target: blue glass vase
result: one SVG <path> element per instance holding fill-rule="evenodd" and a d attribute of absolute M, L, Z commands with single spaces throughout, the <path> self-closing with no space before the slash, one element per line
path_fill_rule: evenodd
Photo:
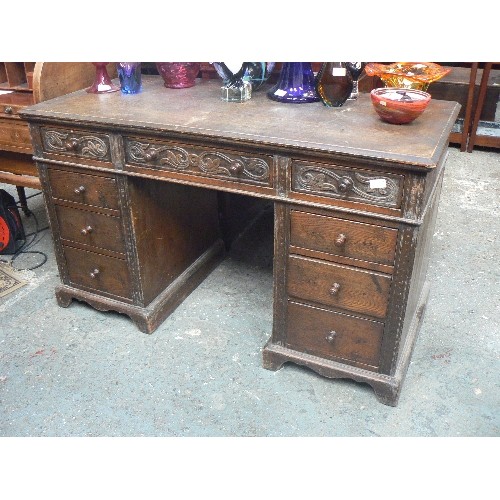
<path fill-rule="evenodd" d="M 313 72 L 311 63 L 297 62 L 285 62 L 283 66 L 277 84 L 268 91 L 267 96 L 271 99 L 279 102 L 300 103 L 304 103 L 317 102 L 321 100 L 315 88 L 315 77 Z"/>
<path fill-rule="evenodd" d="M 125 94 L 135 94 L 141 91 L 141 63 L 135 62 L 121 62 L 117 64 L 117 69 L 120 82 L 121 86 L 121 92 Z"/>

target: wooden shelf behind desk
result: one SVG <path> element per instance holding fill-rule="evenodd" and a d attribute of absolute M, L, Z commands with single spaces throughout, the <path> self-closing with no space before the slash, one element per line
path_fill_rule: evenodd
<path fill-rule="evenodd" d="M 32 160 L 33 153 L 28 124 L 19 117 L 19 111 L 31 105 L 90 86 L 95 78 L 95 67 L 90 63 L 22 62 L 0 62 L 0 183 L 14 184 L 19 188 L 27 187 L 41 189 L 37 168 Z M 116 68 L 114 63 L 109 63 L 108 72 L 112 78 L 116 77 Z"/>

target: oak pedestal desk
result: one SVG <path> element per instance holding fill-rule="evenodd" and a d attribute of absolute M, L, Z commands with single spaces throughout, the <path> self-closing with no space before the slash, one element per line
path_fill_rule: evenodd
<path fill-rule="evenodd" d="M 271 102 L 262 88 L 245 103 L 228 103 L 220 100 L 220 81 L 200 80 L 190 89 L 166 89 L 160 77 L 143 77 L 143 92 L 132 96 L 116 93 L 96 95 L 80 91 L 26 108 L 20 115 L 29 121 L 33 147 L 47 207 L 62 284 L 56 288 L 57 303 L 66 308 L 75 298 L 103 311 L 112 310 L 128 315 L 142 331 L 151 333 L 223 258 L 225 250 L 219 215 L 221 191 L 269 200 L 274 204 L 273 332 L 263 351 L 263 367 L 275 371 L 288 361 L 303 365 L 326 377 L 349 378 L 370 384 L 380 402 L 396 406 L 429 293 L 425 276 L 448 144 L 448 138 L 459 111 L 458 103 L 432 100 L 423 115 L 409 125 L 384 124 L 373 110 L 368 93 L 340 108 L 328 108 L 319 103 L 295 105 Z"/>

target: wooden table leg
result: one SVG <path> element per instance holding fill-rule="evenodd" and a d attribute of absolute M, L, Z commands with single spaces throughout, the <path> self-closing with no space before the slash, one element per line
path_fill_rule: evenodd
<path fill-rule="evenodd" d="M 474 100 L 475 87 L 478 65 L 479 63 L 473 61 L 471 68 L 467 100 L 464 119 L 463 125 L 462 134 L 460 145 L 460 151 L 462 152 L 466 151 L 472 113 Z"/>
<path fill-rule="evenodd" d="M 28 217 L 31 215 L 31 211 L 29 209 L 27 205 L 27 201 L 24 187 L 20 186 L 16 186 L 16 188 L 18 195 L 21 208 L 26 216 Z"/>
<path fill-rule="evenodd" d="M 477 131 L 478 126 L 485 99 L 490 71 L 493 63 L 489 62 L 485 64 L 482 76 L 480 85 L 478 99 L 476 104 L 474 117 L 471 128 L 468 141 L 467 148 L 467 152 L 472 152 L 475 142 Z"/>

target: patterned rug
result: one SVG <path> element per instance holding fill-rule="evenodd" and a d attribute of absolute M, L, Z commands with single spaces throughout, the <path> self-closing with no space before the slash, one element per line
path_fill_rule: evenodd
<path fill-rule="evenodd" d="M 0 297 L 3 297 L 13 292 L 19 288 L 29 283 L 23 279 L 19 274 L 6 264 L 0 262 Z"/>

